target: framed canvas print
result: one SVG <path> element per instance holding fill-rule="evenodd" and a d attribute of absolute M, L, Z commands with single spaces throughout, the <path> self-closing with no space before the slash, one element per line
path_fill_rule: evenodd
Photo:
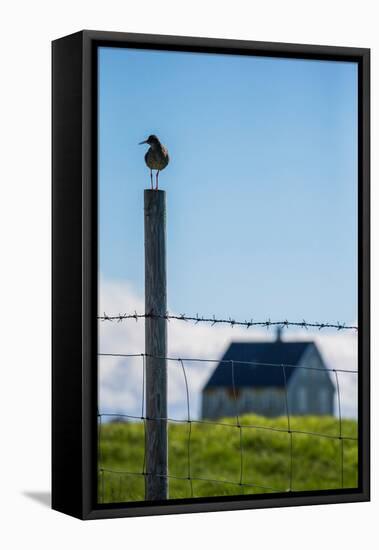
<path fill-rule="evenodd" d="M 362 501 L 369 500 L 369 406 L 369 49 L 84 31 L 53 41 L 53 316 L 52 487 L 53 509 L 84 519 Z"/>

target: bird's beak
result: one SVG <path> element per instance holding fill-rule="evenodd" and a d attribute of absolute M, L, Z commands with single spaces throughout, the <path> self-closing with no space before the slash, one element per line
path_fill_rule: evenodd
<path fill-rule="evenodd" d="M 139 144 L 146 144 L 147 142 L 147 140 L 143 140 L 145 141 L 139 142 Z"/>

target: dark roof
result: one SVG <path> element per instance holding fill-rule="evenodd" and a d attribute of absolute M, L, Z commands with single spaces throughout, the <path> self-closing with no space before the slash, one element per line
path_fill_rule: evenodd
<path fill-rule="evenodd" d="M 313 342 L 290 342 L 276 341 L 274 342 L 250 342 L 232 343 L 210 377 L 204 388 L 205 389 L 221 386 L 232 387 L 233 383 L 231 361 L 237 361 L 233 365 L 235 387 L 254 386 L 284 386 L 285 382 L 283 370 L 280 366 L 269 366 L 267 363 L 278 365 L 297 365 L 306 348 L 310 345 L 314 346 Z M 296 368 L 285 367 L 285 374 L 287 382 L 291 377 Z M 259 365 L 250 365 L 245 362 L 266 363 Z"/>

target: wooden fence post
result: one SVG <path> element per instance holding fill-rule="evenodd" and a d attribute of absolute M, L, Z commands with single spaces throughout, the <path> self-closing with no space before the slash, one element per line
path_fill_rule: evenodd
<path fill-rule="evenodd" d="M 146 474 L 145 500 L 162 500 L 168 498 L 168 455 L 167 420 L 158 420 L 167 418 L 167 367 L 166 363 L 167 351 L 167 319 L 154 317 L 145 319 L 146 386 Z M 145 314 L 151 313 L 163 317 L 167 311 L 166 254 L 166 201 L 165 190 L 144 190 L 145 261 Z"/>

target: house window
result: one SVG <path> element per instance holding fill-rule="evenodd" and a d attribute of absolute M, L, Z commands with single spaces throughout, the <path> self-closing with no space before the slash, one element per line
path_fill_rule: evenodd
<path fill-rule="evenodd" d="M 307 392 L 305 387 L 300 387 L 298 391 L 298 408 L 300 413 L 305 413 L 307 409 Z"/>

